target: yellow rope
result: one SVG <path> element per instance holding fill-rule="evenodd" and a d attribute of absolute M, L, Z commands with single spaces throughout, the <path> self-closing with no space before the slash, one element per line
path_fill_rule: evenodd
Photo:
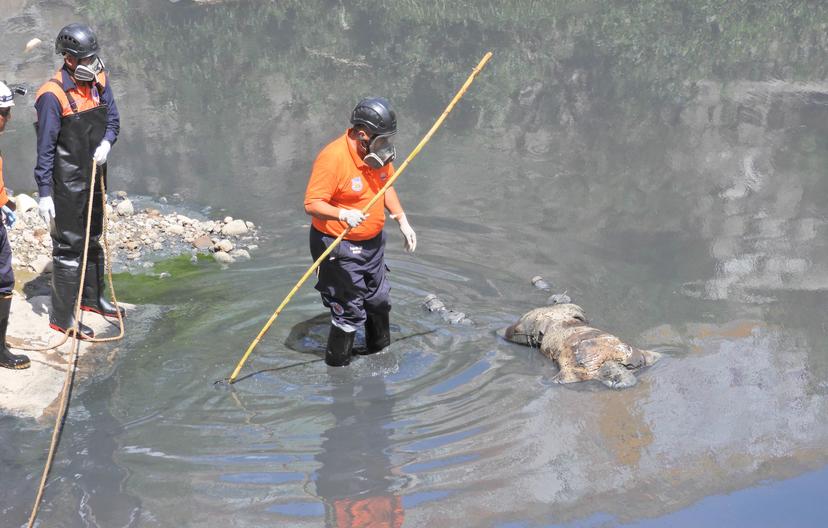
<path fill-rule="evenodd" d="M 79 289 L 75 303 L 74 320 L 73 328 L 69 329 L 60 343 L 42 350 L 48 350 L 62 345 L 72 335 L 73 343 L 68 363 L 66 375 L 61 393 L 59 406 L 46 463 L 43 472 L 31 514 L 28 523 L 28 528 L 33 528 L 45 488 L 47 478 L 52 465 L 61 431 L 63 421 L 68 405 L 68 398 L 76 370 L 76 360 L 79 347 L 79 341 L 80 309 L 85 278 L 91 223 L 97 167 L 97 163 L 93 162 L 88 206 L 87 219 Z M 106 236 L 107 224 L 105 185 L 104 178 L 101 178 L 103 214 L 104 219 L 103 230 L 106 265 L 111 293 L 118 315 L 120 330 L 120 334 L 116 337 L 93 339 L 87 340 L 93 342 L 105 342 L 120 339 L 124 334 L 123 320 L 118 307 L 112 280 L 109 249 Z"/>
<path fill-rule="evenodd" d="M 464 94 L 476 76 L 483 68 L 492 56 L 492 52 L 487 52 L 472 72 L 458 92 L 432 127 L 383 187 L 362 210 L 363 214 L 368 211 L 402 173 L 411 161 L 420 151 L 440 126 L 459 100 Z M 350 226 L 336 238 L 305 273 L 284 299 L 259 333 L 249 346 L 228 380 L 230 384 L 234 383 L 240 371 L 246 360 L 292 297 L 322 262 L 344 238 L 351 231 Z"/>

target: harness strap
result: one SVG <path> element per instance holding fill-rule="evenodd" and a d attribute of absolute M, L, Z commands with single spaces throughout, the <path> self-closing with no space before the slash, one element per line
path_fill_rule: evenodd
<path fill-rule="evenodd" d="M 70 107 L 74 114 L 77 114 L 78 112 L 77 104 L 71 94 L 64 88 L 62 83 L 55 78 L 51 78 L 46 82 L 51 82 L 55 84 L 60 87 L 60 88 L 65 94 L 69 103 Z"/>

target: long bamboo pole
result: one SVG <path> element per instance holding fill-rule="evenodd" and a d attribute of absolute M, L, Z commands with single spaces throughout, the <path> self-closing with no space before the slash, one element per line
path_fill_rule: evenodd
<path fill-rule="evenodd" d="M 381 189 L 361 211 L 365 213 L 381 198 L 430 139 L 465 93 L 477 75 L 483 68 L 492 56 L 492 52 L 487 52 L 474 69 L 460 89 L 428 132 Z M 336 238 L 304 274 L 280 304 L 256 337 L 250 344 L 243 356 L 228 379 L 229 384 L 233 384 L 247 359 L 269 329 L 283 309 L 303 284 L 350 231 L 350 226 Z"/>

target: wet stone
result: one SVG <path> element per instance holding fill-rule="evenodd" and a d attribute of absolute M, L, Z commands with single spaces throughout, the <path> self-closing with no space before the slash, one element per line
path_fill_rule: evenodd
<path fill-rule="evenodd" d="M 223 239 L 215 246 L 215 252 L 224 252 L 228 253 L 234 249 L 234 245 L 229 240 Z"/>
<path fill-rule="evenodd" d="M 443 313 L 443 319 L 449 323 L 453 325 L 460 324 L 466 319 L 465 313 L 461 312 L 457 312 L 452 310 L 450 310 Z"/>
<path fill-rule="evenodd" d="M 116 206 L 116 211 L 118 215 L 123 216 L 130 216 L 134 214 L 134 209 L 133 205 L 131 201 L 127 199 L 125 199 Z"/>
<path fill-rule="evenodd" d="M 210 237 L 206 235 L 202 235 L 195 238 L 192 243 L 193 247 L 200 250 L 206 250 L 210 248 L 213 244 L 213 243 Z"/>
<path fill-rule="evenodd" d="M 542 276 L 536 276 L 531 279 L 532 284 L 537 288 L 546 291 L 551 291 L 551 286 Z"/>
<path fill-rule="evenodd" d="M 246 234 L 248 231 L 248 227 L 243 220 L 234 220 L 224 225 L 220 232 L 224 235 L 228 235 L 232 236 Z"/>
<path fill-rule="evenodd" d="M 424 308 L 431 312 L 435 312 L 447 310 L 444 304 L 435 294 L 430 294 L 426 296 L 423 302 Z"/>
<path fill-rule="evenodd" d="M 259 239 L 251 222 L 230 219 L 239 231 L 245 231 L 241 235 L 223 234 L 216 236 L 208 233 L 220 233 L 225 225 L 222 220 L 201 220 L 175 212 L 164 213 L 158 208 L 150 206 L 137 209 L 124 193 L 118 193 L 120 200 L 106 205 L 107 217 L 106 242 L 111 252 L 110 257 L 113 263 L 129 264 L 129 269 L 144 269 L 152 265 L 152 259 L 162 255 L 166 257 L 192 250 L 194 262 L 198 261 L 198 253 L 209 253 L 215 248 L 226 255 L 219 255 L 218 260 L 225 264 L 238 260 L 246 260 L 257 246 L 246 241 Z M 13 266 L 18 269 L 32 270 L 38 273 L 47 273 L 51 262 L 52 241 L 48 229 L 44 226 L 36 207 L 26 212 L 19 211 L 17 224 L 8 233 L 13 253 Z"/>
<path fill-rule="evenodd" d="M 223 251 L 218 251 L 213 254 L 213 258 L 218 262 L 224 264 L 234 263 L 234 258 L 227 253 Z"/>

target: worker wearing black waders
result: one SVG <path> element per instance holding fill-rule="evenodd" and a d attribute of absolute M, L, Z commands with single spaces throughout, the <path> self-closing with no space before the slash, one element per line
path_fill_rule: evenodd
<path fill-rule="evenodd" d="M 12 265 L 12 253 L 5 227 L 11 228 L 16 220 L 14 212 L 14 202 L 10 201 L 3 179 L 3 163 L 2 152 L 0 152 L 0 208 L 3 217 L 0 223 L 0 367 L 15 369 L 25 369 L 31 365 L 28 356 L 12 354 L 6 347 L 6 333 L 9 321 L 13 290 L 15 281 Z M 25 90 L 18 88 L 13 92 L 5 83 L 0 82 L 0 134 L 4 131 L 6 124 L 11 118 L 11 109 L 14 105 L 13 98 L 15 93 L 22 95 L 25 94 Z"/>
<path fill-rule="evenodd" d="M 115 307 L 104 298 L 105 257 L 99 241 L 102 231 L 102 178 L 105 182 L 107 156 L 119 133 L 120 119 L 109 80 L 98 54 L 99 48 L 96 36 L 87 25 L 75 23 L 62 28 L 55 41 L 55 52 L 63 56 L 64 64 L 37 92 L 35 106 L 37 113 L 37 164 L 34 172 L 40 198 L 38 210 L 51 231 L 53 246 L 52 308 L 49 327 L 64 333 L 73 327 L 75 302 L 79 287 L 81 262 L 83 255 L 92 163 L 98 164 L 89 241 L 87 267 L 80 308 L 109 317 L 118 317 Z M 80 338 L 94 337 L 93 330 L 80 324 Z"/>
<path fill-rule="evenodd" d="M 305 195 L 305 211 L 313 217 L 310 233 L 310 250 L 315 261 L 339 235 L 350 226 L 350 232 L 319 267 L 317 289 L 321 294 L 323 304 L 331 310 L 332 320 L 324 361 L 331 366 L 345 366 L 350 363 L 356 329 L 365 325 L 366 348 L 356 352 L 363 355 L 376 353 L 390 344 L 389 314 L 391 307 L 384 255 L 385 237 L 383 230 L 386 209 L 398 223 L 404 238 L 406 251 L 413 252 L 416 246 L 416 235 L 408 222 L 397 194 L 392 186 L 364 215 L 361 211 L 394 173 L 392 162 L 396 154 L 391 138 L 397 131 L 395 112 L 385 98 L 375 97 L 361 100 L 353 110 L 350 121 L 352 127 L 324 148 L 315 161 Z"/>

